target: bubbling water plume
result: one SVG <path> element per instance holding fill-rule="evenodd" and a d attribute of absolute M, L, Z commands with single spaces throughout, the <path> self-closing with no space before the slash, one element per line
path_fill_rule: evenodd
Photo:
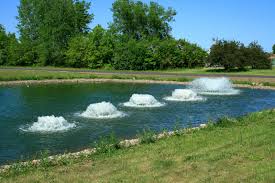
<path fill-rule="evenodd" d="M 165 103 L 162 103 L 156 100 L 154 96 L 147 94 L 133 94 L 128 102 L 123 103 L 124 106 L 129 107 L 146 108 L 161 107 L 165 105 Z"/>
<path fill-rule="evenodd" d="M 176 89 L 172 92 L 172 96 L 165 97 L 164 100 L 171 101 L 201 101 L 206 100 L 205 98 L 197 95 L 197 93 L 189 89 Z"/>
<path fill-rule="evenodd" d="M 236 89 L 233 88 L 233 84 L 232 83 L 228 78 L 222 77 L 220 78 L 202 78 L 196 79 L 191 83 L 190 88 L 191 89 L 199 94 L 208 95 L 236 95 L 240 93 L 240 91 Z"/>
<path fill-rule="evenodd" d="M 59 132 L 68 130 L 77 126 L 76 125 L 75 123 L 69 123 L 64 117 L 60 116 L 61 117 L 56 117 L 53 115 L 49 116 L 39 116 L 37 122 L 35 122 L 30 126 L 26 128 L 19 128 L 22 130 L 28 132 L 39 132 L 44 133 L 55 132 Z"/>
<path fill-rule="evenodd" d="M 90 104 L 84 112 L 79 115 L 86 118 L 101 119 L 109 119 L 122 117 L 126 116 L 126 114 L 118 110 L 112 103 L 108 102 L 102 102 L 98 103 Z"/>

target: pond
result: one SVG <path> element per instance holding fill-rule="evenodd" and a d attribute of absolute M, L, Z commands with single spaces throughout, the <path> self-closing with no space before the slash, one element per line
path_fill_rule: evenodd
<path fill-rule="evenodd" d="M 164 129 L 173 129 L 175 124 L 179 124 L 183 127 L 191 126 L 198 126 L 202 123 L 225 116 L 234 117 L 243 115 L 247 113 L 275 107 L 275 92 L 270 90 L 264 90 L 242 89 L 232 91 L 232 93 L 220 93 L 220 94 L 213 92 L 211 96 L 205 92 L 197 94 L 189 90 L 174 90 L 177 89 L 184 89 L 188 87 L 183 85 L 163 84 L 148 84 L 93 83 L 89 84 L 57 84 L 22 86 L 0 87 L 0 164 L 5 164 L 19 159 L 22 157 L 30 157 L 40 151 L 48 149 L 52 153 L 61 153 L 65 151 L 75 151 L 92 146 L 94 141 L 101 136 L 107 135 L 113 132 L 119 137 L 124 138 L 133 138 L 141 129 L 149 128 L 156 131 L 160 131 Z M 151 94 L 149 95 L 137 95 L 139 94 Z M 200 93 L 198 87 L 196 92 Z M 212 82 L 207 81 L 209 85 Z M 193 85 L 197 86 L 198 82 Z"/>

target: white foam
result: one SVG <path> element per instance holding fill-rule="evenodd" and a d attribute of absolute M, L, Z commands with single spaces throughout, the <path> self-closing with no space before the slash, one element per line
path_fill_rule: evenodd
<path fill-rule="evenodd" d="M 162 103 L 158 101 L 154 98 L 154 96 L 147 94 L 133 94 L 128 102 L 123 103 L 124 106 L 128 107 L 132 107 L 147 108 L 157 107 L 161 107 L 165 105 L 165 103 Z"/>
<path fill-rule="evenodd" d="M 240 91 L 236 89 L 233 88 L 233 84 L 232 83 L 228 78 L 222 77 L 220 78 L 202 78 L 196 79 L 191 83 L 190 88 L 194 91 L 200 94 L 209 95 L 236 95 L 240 93 Z"/>
<path fill-rule="evenodd" d="M 38 117 L 38 118 L 37 122 L 35 122 L 30 126 L 26 128 L 21 128 L 21 130 L 29 132 L 56 132 L 65 131 L 70 129 L 76 127 L 76 124 L 67 122 L 68 121 L 61 116 L 60 117 L 56 117 L 53 115 L 51 116 L 44 116 Z"/>
<path fill-rule="evenodd" d="M 205 100 L 205 98 L 197 95 L 197 93 L 189 89 L 176 89 L 172 92 L 172 96 L 165 97 L 164 99 L 170 101 L 200 101 Z"/>
<path fill-rule="evenodd" d="M 106 119 L 117 118 L 126 116 L 126 114 L 118 110 L 117 109 L 112 103 L 108 102 L 100 102 L 102 103 L 98 103 L 90 104 L 84 112 L 79 115 L 86 118 L 101 119 Z"/>

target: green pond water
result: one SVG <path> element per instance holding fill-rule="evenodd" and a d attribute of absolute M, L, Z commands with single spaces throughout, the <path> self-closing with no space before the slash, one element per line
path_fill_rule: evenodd
<path fill-rule="evenodd" d="M 40 151 L 47 150 L 54 154 L 66 151 L 76 151 L 89 147 L 100 137 L 114 132 L 118 137 L 125 138 L 135 137 L 138 131 L 147 128 L 157 131 L 164 129 L 172 130 L 177 122 L 183 127 L 191 125 L 196 127 L 209 120 L 213 120 L 225 116 L 240 116 L 247 113 L 275 107 L 275 92 L 270 90 L 263 90 L 241 89 L 238 94 L 230 95 L 200 95 L 204 100 L 192 101 L 170 101 L 164 100 L 165 97 L 170 96 L 173 90 L 186 88 L 186 86 L 180 85 L 150 84 L 129 84 L 107 83 L 98 83 L 96 84 L 60 84 L 0 87 L 0 164 L 8 163 L 19 159 L 33 156 Z M 98 103 L 104 101 L 109 102 L 119 111 L 118 115 L 111 119 L 105 118 L 98 119 L 83 117 L 83 113 L 90 104 Z M 128 101 L 133 93 L 142 94 L 149 94 L 155 98 L 160 105 L 153 107 L 131 107 L 122 104 Z M 56 117 L 63 116 L 58 120 L 69 126 L 60 131 L 49 131 L 52 125 L 42 127 L 38 124 L 35 129 L 33 124 L 39 121 L 37 117 L 48 116 L 53 115 Z M 113 110 L 113 108 L 109 105 L 93 106 L 91 110 Z M 149 100 L 151 103 L 152 98 L 146 97 L 139 100 Z M 52 118 L 48 119 L 41 118 L 42 121 L 53 120 Z M 36 130 L 38 126 L 40 129 Z"/>

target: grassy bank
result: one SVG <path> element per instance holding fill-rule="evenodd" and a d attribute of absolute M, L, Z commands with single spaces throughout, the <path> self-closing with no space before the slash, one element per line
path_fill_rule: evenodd
<path fill-rule="evenodd" d="M 145 72 L 164 73 L 187 74 L 208 74 L 215 75 L 219 74 L 228 75 L 241 75 L 262 76 L 275 76 L 275 67 L 272 68 L 274 69 L 261 70 L 255 69 L 245 70 L 247 71 L 234 70 L 229 72 L 222 69 L 216 68 L 218 69 L 212 68 L 207 68 L 181 69 L 176 69 L 160 70 L 156 70 L 142 71 Z M 48 66 L 46 67 L 20 67 L 4 66 L 0 66 L 0 68 L 6 68 L 10 69 L 15 68 L 23 68 L 39 70 L 41 69 L 45 69 L 53 71 L 56 71 L 61 69 L 67 71 L 80 71 L 84 70 L 97 71 L 101 71 L 122 72 L 127 72 L 130 70 L 115 70 L 111 68 L 104 69 L 97 69 L 97 70 L 86 68 L 77 68 L 57 67 Z M 134 73 L 139 74 L 140 71 L 129 71 Z"/>
<path fill-rule="evenodd" d="M 119 74 L 121 73 L 113 74 L 99 74 L 83 72 L 71 72 L 69 71 L 63 72 L 52 70 L 53 71 L 33 70 L 0 70 L 0 81 L 9 81 L 30 80 L 36 80 L 57 79 L 93 79 L 97 78 L 110 79 L 132 79 L 161 80 L 166 81 L 164 80 L 173 81 L 188 81 L 192 80 L 189 78 L 178 76 L 180 77 L 170 76 L 164 76 L 166 77 L 158 76 L 154 76 L 139 74 Z"/>
<path fill-rule="evenodd" d="M 237 119 L 222 119 L 216 124 L 210 124 L 204 129 L 192 131 L 184 131 L 173 136 L 165 138 L 155 142 L 145 140 L 146 143 L 129 148 L 118 149 L 113 146 L 104 151 L 78 160 L 64 160 L 64 163 L 55 165 L 45 162 L 36 167 L 30 167 L 25 170 L 15 167 L 9 172 L 1 175 L 1 182 L 110 182 L 274 182 L 275 178 L 275 113 L 274 109 L 261 112 L 253 113 L 247 116 Z M 147 134 L 143 136 L 146 139 L 151 136 Z"/>
<path fill-rule="evenodd" d="M 214 74 L 232 75 L 243 75 L 260 76 L 275 76 L 275 69 L 273 66 L 273 69 L 262 70 L 254 69 L 243 71 L 236 70 L 234 71 L 228 72 L 222 69 L 204 68 L 186 69 L 175 69 L 163 71 L 163 72 L 168 73 L 180 73 L 197 74 L 211 74 L 216 75 Z"/>
<path fill-rule="evenodd" d="M 111 73 L 89 72 L 81 72 L 81 69 L 68 68 L 46 67 L 34 67 L 33 70 L 0 70 L 0 81 L 16 81 L 39 80 L 48 80 L 61 79 L 65 80 L 70 79 L 128 79 L 145 80 L 166 81 L 170 81 L 187 82 L 192 81 L 195 77 L 187 77 L 183 75 L 167 75 L 166 72 L 169 73 L 176 72 L 199 74 L 203 69 L 174 70 L 169 71 L 151 72 L 154 74 L 146 74 L 146 72 L 142 72 L 134 71 L 136 72 L 126 73 L 130 71 L 126 71 L 111 71 Z M 237 78 L 233 77 L 229 77 L 233 82 L 235 84 L 248 85 L 253 87 L 264 88 L 265 86 L 270 87 L 275 87 L 275 78 L 255 78 L 239 77 Z M 1 67 L 4 68 L 15 68 L 13 67 Z M 48 69 L 46 70 L 39 70 L 41 69 Z M 98 71 L 103 71 L 101 70 L 95 70 Z M 204 74 L 206 72 L 201 72 Z M 62 71 L 59 70 L 62 69 Z"/>

